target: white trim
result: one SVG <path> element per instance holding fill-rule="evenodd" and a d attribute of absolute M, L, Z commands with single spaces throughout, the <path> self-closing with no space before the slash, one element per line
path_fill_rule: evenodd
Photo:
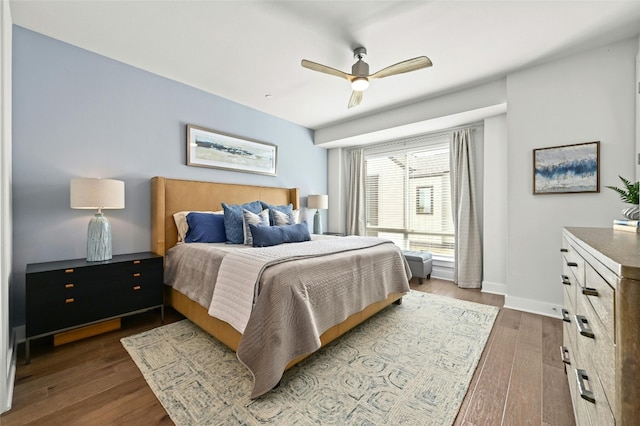
<path fill-rule="evenodd" d="M 505 295 L 507 290 L 507 288 L 506 284 L 496 283 L 486 281 L 482 281 L 482 291 L 483 293 L 487 293 L 501 295 Z"/>
<path fill-rule="evenodd" d="M 12 23 L 9 1 L 2 0 L 0 7 L 0 149 L 0 413 L 4 412 L 11 408 L 16 361 L 15 340 L 10 328 L 9 300 L 9 288 L 12 271 L 12 223 L 11 186 L 12 170 L 11 166 L 12 148 L 11 144 L 12 138 L 12 75 Z"/>
<path fill-rule="evenodd" d="M 535 300 L 505 295 L 505 299 L 504 308 L 507 308 L 516 310 L 540 315 L 560 319 L 562 318 L 561 313 L 563 306 L 561 305 L 542 302 Z"/>

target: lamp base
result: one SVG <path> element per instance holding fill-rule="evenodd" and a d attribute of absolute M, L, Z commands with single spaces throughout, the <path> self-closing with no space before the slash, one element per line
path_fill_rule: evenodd
<path fill-rule="evenodd" d="M 112 259 L 112 243 L 110 223 L 103 213 L 96 213 L 94 217 L 90 220 L 88 227 L 87 240 L 87 261 L 102 261 Z"/>
<path fill-rule="evenodd" d="M 321 216 L 320 214 L 318 209 L 314 215 L 314 229 L 313 233 L 316 234 L 322 234 L 322 225 Z"/>

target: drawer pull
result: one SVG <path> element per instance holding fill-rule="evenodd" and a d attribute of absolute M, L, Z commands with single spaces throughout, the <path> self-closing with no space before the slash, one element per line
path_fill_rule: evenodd
<path fill-rule="evenodd" d="M 564 275 L 562 275 L 562 284 L 565 285 L 571 285 L 571 283 L 568 276 Z"/>
<path fill-rule="evenodd" d="M 134 273 L 133 276 L 136 277 L 140 277 L 141 275 L 141 273 Z"/>
<path fill-rule="evenodd" d="M 598 290 L 594 288 L 584 287 L 582 290 L 582 294 L 584 295 L 591 296 L 599 296 Z"/>
<path fill-rule="evenodd" d="M 139 260 L 134 260 L 133 263 L 135 265 L 137 265 L 141 263 L 141 261 Z"/>
<path fill-rule="evenodd" d="M 575 262 L 567 262 L 567 266 L 572 267 L 578 267 L 578 264 Z"/>
<path fill-rule="evenodd" d="M 73 283 L 69 283 L 65 285 L 65 288 L 73 288 L 74 286 L 74 284 Z"/>
<path fill-rule="evenodd" d="M 561 358 L 564 364 L 570 365 L 571 364 L 569 356 L 569 351 L 567 347 L 566 346 L 562 346 L 560 347 L 561 351 Z"/>
<path fill-rule="evenodd" d="M 564 322 L 571 322 L 568 310 L 566 309 L 562 309 L 562 318 Z"/>
<path fill-rule="evenodd" d="M 586 317 L 582 315 L 576 315 L 575 317 L 579 333 L 583 336 L 591 338 L 595 338 L 593 331 L 589 325 L 589 323 Z"/>
<path fill-rule="evenodd" d="M 72 303 L 74 302 L 74 298 L 67 298 L 66 300 L 65 298 L 65 303 Z"/>
<path fill-rule="evenodd" d="M 565 248 L 561 248 L 560 251 L 560 252 L 565 253 L 569 252 L 567 251 L 569 250 Z"/>
<path fill-rule="evenodd" d="M 141 288 L 141 286 L 139 285 L 135 286 L 134 285 L 133 290 L 140 290 Z"/>
<path fill-rule="evenodd" d="M 577 381 L 578 387 L 581 398 L 582 398 L 590 402 L 595 404 L 595 398 L 593 393 L 591 390 L 587 390 L 584 382 L 589 380 L 586 370 L 578 369 L 575 370 Z"/>
<path fill-rule="evenodd" d="M 65 269 L 65 271 L 63 272 L 68 273 L 73 273 L 74 271 L 74 269 Z"/>

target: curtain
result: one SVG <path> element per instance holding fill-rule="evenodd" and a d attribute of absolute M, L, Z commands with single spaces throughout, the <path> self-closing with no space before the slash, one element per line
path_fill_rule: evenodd
<path fill-rule="evenodd" d="M 348 193 L 347 218 L 347 235 L 358 235 L 363 236 L 366 232 L 366 177 L 364 157 L 364 149 L 357 149 L 350 151 L 350 171 Z"/>
<path fill-rule="evenodd" d="M 451 164 L 450 168 L 452 207 L 455 237 L 455 256 L 454 281 L 460 288 L 480 288 L 482 283 L 482 245 L 477 217 L 476 196 L 473 148 L 471 144 L 471 133 L 468 129 L 453 132 L 451 141 L 450 158 Z"/>

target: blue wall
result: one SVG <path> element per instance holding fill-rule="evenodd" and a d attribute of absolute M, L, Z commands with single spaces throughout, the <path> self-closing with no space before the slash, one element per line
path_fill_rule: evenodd
<path fill-rule="evenodd" d="M 14 25 L 13 30 L 13 246 L 12 316 L 14 324 L 24 324 L 24 272 L 27 263 L 86 257 L 86 229 L 92 213 L 86 210 L 72 210 L 69 206 L 69 181 L 75 177 L 100 177 L 125 180 L 125 209 L 104 211 L 112 223 L 113 254 L 150 250 L 150 178 L 154 176 L 270 186 L 298 187 L 303 198 L 310 193 L 327 193 L 327 150 L 313 146 L 313 131 L 222 98 L 84 50 Z M 278 168 L 276 177 L 186 166 L 186 124 L 191 124 L 278 145 Z"/>

